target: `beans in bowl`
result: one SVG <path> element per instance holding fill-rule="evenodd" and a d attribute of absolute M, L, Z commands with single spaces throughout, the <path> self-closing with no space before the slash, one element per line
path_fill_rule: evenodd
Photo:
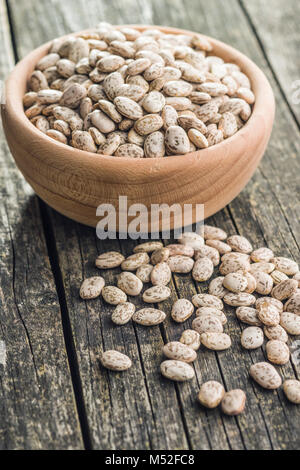
<path fill-rule="evenodd" d="M 102 22 L 95 30 L 53 41 L 46 56 L 41 58 L 29 78 L 29 89 L 23 100 L 26 116 L 39 130 L 55 140 L 78 149 L 103 155 L 132 158 L 158 158 L 166 156 L 181 155 L 218 144 L 238 131 L 250 117 L 255 99 L 249 80 L 237 64 L 224 62 L 222 58 L 215 56 L 211 43 L 200 35 L 172 34 L 149 28 L 142 31 L 126 27 L 117 28 Z"/>

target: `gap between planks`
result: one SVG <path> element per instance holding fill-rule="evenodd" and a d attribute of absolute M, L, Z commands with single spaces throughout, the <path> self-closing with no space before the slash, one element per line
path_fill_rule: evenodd
<path fill-rule="evenodd" d="M 76 354 L 74 342 L 72 335 L 70 322 L 65 295 L 60 267 L 58 261 L 56 244 L 50 219 L 47 211 L 46 204 L 38 197 L 42 224 L 51 268 L 59 301 L 61 313 L 61 320 L 64 339 L 70 371 L 78 416 L 84 445 L 86 450 L 92 450 L 92 443 L 88 424 L 88 420 L 84 401 L 79 369 Z M 9 1 L 5 0 L 11 41 L 15 62 L 19 61 L 14 34 L 14 29 Z M 28 334 L 24 323 L 24 327 L 28 338 Z M 31 352 L 32 349 L 30 344 Z"/>

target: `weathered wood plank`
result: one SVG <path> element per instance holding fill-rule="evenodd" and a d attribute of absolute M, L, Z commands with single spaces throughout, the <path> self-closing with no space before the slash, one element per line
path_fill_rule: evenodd
<path fill-rule="evenodd" d="M 214 14 L 220 6 L 218 2 L 201 4 L 194 2 L 177 2 L 171 1 L 167 10 L 175 15 L 172 19 L 172 24 L 208 33 L 232 44 L 241 49 L 252 58 L 267 72 L 276 91 L 277 103 L 277 119 L 273 139 L 275 148 L 285 145 L 285 159 L 291 162 L 291 171 L 285 170 L 281 162 L 282 157 L 278 150 L 276 154 L 271 147 L 262 164 L 262 170 L 257 172 L 253 180 L 239 198 L 230 205 L 230 211 L 238 230 L 253 241 L 258 246 L 266 241 L 277 253 L 283 253 L 299 259 L 299 249 L 295 240 L 299 239 L 299 219 L 296 215 L 299 210 L 299 203 L 296 196 L 297 180 L 292 176 L 295 169 L 294 156 L 299 149 L 299 134 L 272 76 L 268 71 L 268 67 L 245 18 L 235 2 L 222 4 L 219 16 Z M 261 394 L 264 399 L 263 415 L 267 415 L 268 419 L 263 427 L 265 431 L 265 440 L 257 431 L 257 421 L 249 433 L 249 423 L 241 424 L 241 429 L 248 427 L 248 432 L 243 432 L 246 448 L 266 448 L 268 440 L 266 436 L 270 433 L 272 445 L 280 447 L 296 442 L 298 438 L 286 434 L 286 444 L 282 440 L 283 435 L 281 427 L 284 420 L 284 413 L 281 408 L 281 400 L 289 411 L 289 418 L 291 426 L 296 422 L 293 416 L 293 409 L 280 398 L 277 402 L 276 411 L 272 402 L 272 413 L 270 413 L 270 402 L 267 395 Z M 235 365 L 240 363 L 238 353 L 233 364 L 230 355 L 227 361 L 220 361 L 222 372 L 225 377 L 227 371 L 227 383 L 232 377 L 232 370 L 239 370 Z M 274 200 L 273 186 L 275 181 L 279 184 L 283 177 L 290 186 L 290 193 L 286 195 L 282 192 L 276 190 L 278 201 Z M 153 2 L 152 16 L 148 17 L 155 23 L 165 23 L 161 11 L 157 2 Z M 246 360 L 245 364 L 246 368 L 240 379 L 236 378 L 236 386 L 249 383 L 247 369 L 251 364 L 251 360 Z M 230 331 L 238 345 L 239 337 L 235 323 L 231 321 Z M 286 376 L 293 376 L 294 372 L 290 366 L 285 368 Z M 225 225 L 220 214 L 215 218 L 217 225 Z M 253 403 L 257 406 L 254 389 L 250 398 Z M 264 165 L 266 158 L 271 158 L 271 162 L 264 171 Z M 240 25 L 238 32 L 233 27 L 234 23 Z M 189 20 L 182 14 L 184 10 L 188 12 Z M 268 204 L 261 204 L 267 195 Z M 279 234 L 274 241 L 274 233 L 278 233 L 280 227 Z M 274 168 L 275 161 L 281 169 Z M 264 190 L 256 189 L 264 185 Z M 265 417 L 261 416 L 262 425 Z M 267 178 L 268 185 L 264 184 Z"/>
<path fill-rule="evenodd" d="M 239 424 L 244 440 L 247 449 L 268 449 L 268 440 L 272 448 L 282 448 L 297 445 L 298 438 L 292 434 L 291 430 L 293 423 L 297 423 L 293 416 L 294 407 L 291 407 L 282 396 L 281 391 L 277 397 L 277 392 L 269 392 L 263 391 L 253 383 L 248 374 L 249 368 L 253 363 L 265 360 L 266 356 L 264 347 L 258 350 L 250 352 L 243 349 L 240 344 L 240 336 L 241 332 L 247 325 L 239 324 L 236 318 L 234 309 L 227 306 L 226 309 L 228 321 L 227 328 L 233 343 L 233 348 L 230 350 L 231 354 L 227 356 L 221 354 L 219 358 L 220 365 L 226 384 L 230 383 L 234 388 L 241 388 L 245 390 L 247 394 L 247 415 L 242 415 L 238 417 Z M 235 233 L 235 228 L 228 213 L 228 219 L 223 221 L 221 226 L 230 233 Z M 294 372 L 290 364 L 282 368 L 283 376 L 294 378 Z M 219 214 L 210 219 L 212 223 L 218 226 L 220 225 Z M 258 236 L 253 242 L 256 247 L 260 246 Z M 249 234 L 241 230 L 239 233 Z M 290 416 L 286 422 L 286 415 Z"/>
<path fill-rule="evenodd" d="M 272 76 L 268 73 L 276 95 L 277 101 L 277 116 L 272 141 L 259 169 L 241 195 L 229 206 L 235 225 L 240 233 L 250 238 L 256 246 L 266 243 L 276 252 L 287 254 L 299 260 L 299 250 L 295 240 L 299 239 L 299 222 L 295 216 L 299 209 L 299 204 L 296 200 L 296 193 L 297 179 L 293 177 L 294 165 L 299 165 L 295 162 L 294 155 L 299 149 L 299 137 L 297 130 Z M 214 28 L 210 33 L 234 45 L 251 57 L 263 68 L 268 72 L 267 66 L 254 38 L 249 33 L 247 23 L 239 12 L 237 8 L 233 8 L 233 2 L 227 2 L 226 5 L 222 4 Z M 280 396 L 278 400 L 270 400 L 268 395 L 255 388 L 272 444 L 276 448 L 297 444 L 298 438 L 289 431 L 296 422 L 293 412 L 297 412 Z M 210 19 L 217 6 L 214 1 L 207 6 L 206 13 Z M 285 146 L 284 159 L 290 161 L 290 166 L 281 164 L 282 154 L 277 147 Z M 289 423 L 286 422 L 289 439 L 282 430 L 282 424 L 285 420 L 285 413 L 289 414 Z M 290 183 L 288 192 L 280 191 L 280 183 L 283 179 L 286 186 Z M 249 436 L 242 427 L 244 437 L 247 448 L 252 447 L 251 442 L 246 443 Z M 235 37 L 234 23 L 240 25 L 238 37 Z M 286 374 L 294 375 L 293 371 L 290 366 L 285 368 Z M 258 352 L 250 356 L 257 360 L 262 357 Z M 196 11 L 190 11 L 190 18 L 196 18 Z M 226 364 L 221 363 L 222 370 L 227 371 Z M 218 226 L 220 213 L 214 219 Z M 225 16 L 228 9 L 230 16 Z M 276 187 L 276 197 L 274 193 L 274 187 Z M 252 432 L 249 438 L 253 439 Z M 233 336 L 235 330 L 231 331 Z M 291 221 L 295 217 L 295 222 Z"/>
<path fill-rule="evenodd" d="M 93 442 L 95 447 L 114 448 L 118 442 L 126 448 L 138 447 L 170 448 L 187 447 L 183 424 L 188 431 L 187 437 L 191 448 L 298 448 L 299 410 L 286 402 L 281 393 L 264 393 L 248 379 L 248 369 L 252 362 L 263 357 L 262 350 L 252 354 L 239 350 L 239 328 L 232 311 L 228 308 L 229 330 L 235 345 L 234 351 L 215 355 L 206 351 L 199 352 L 199 361 L 196 365 L 197 379 L 194 383 L 176 385 L 177 402 L 173 384 L 159 378 L 157 369 L 161 356 L 159 350 L 163 340 L 167 338 L 178 339 L 182 328 L 167 321 L 159 336 L 158 327 L 150 331 L 134 326 L 135 340 L 130 326 L 125 326 L 123 336 L 118 330 L 109 328 L 108 309 L 96 302 L 87 306 L 88 322 L 82 302 L 78 302 L 77 291 L 79 278 L 96 272 L 92 266 L 96 253 L 94 232 L 71 222 L 50 211 L 66 293 Z M 272 141 L 260 167 L 247 187 L 228 209 L 217 214 L 212 220 L 232 233 L 235 229 L 252 240 L 256 245 L 267 242 L 277 253 L 299 256 L 296 239 L 299 235 L 299 203 L 296 197 L 297 182 L 294 176 L 300 169 L 295 157 L 299 149 L 299 139 L 295 123 L 269 70 L 263 54 L 246 17 L 236 0 L 217 2 L 171 0 L 162 3 L 158 0 L 145 2 L 131 0 L 121 3 L 114 1 L 99 1 L 79 2 L 75 11 L 69 2 L 39 2 L 31 0 L 24 8 L 11 0 L 18 50 L 23 55 L 43 41 L 72 30 L 77 30 L 93 25 L 98 21 L 121 23 L 139 22 L 170 25 L 204 32 L 232 44 L 254 59 L 267 73 L 275 90 L 277 101 L 277 116 Z M 238 386 L 247 389 L 248 401 L 247 414 L 235 419 L 226 418 L 217 411 L 207 413 L 197 405 L 195 398 L 199 383 L 210 378 L 220 379 L 229 388 Z M 108 382 L 100 382 L 103 387 L 99 392 L 99 375 L 97 356 L 101 347 L 119 346 L 136 358 L 138 364 L 133 381 L 143 397 L 142 404 L 138 400 L 130 421 L 126 422 L 137 396 L 125 374 L 122 382 L 110 374 L 105 379 L 116 384 L 111 386 L 111 398 L 115 406 L 108 409 Z M 188 276 L 183 278 L 178 276 L 173 280 L 181 296 L 192 296 L 196 288 Z M 33 36 L 19 26 L 24 19 L 36 23 Z M 131 397 L 126 414 L 123 398 L 117 392 L 118 386 Z M 174 426 L 169 436 L 166 424 L 172 420 L 176 420 L 178 436 L 174 436 Z M 98 242 L 98 250 L 104 251 L 117 244 Z M 129 253 L 132 243 L 121 242 L 121 250 Z M 146 393 L 140 382 L 140 371 L 145 373 Z M 295 376 L 290 365 L 284 368 L 286 376 Z M 137 414 L 142 416 L 144 427 L 137 420 Z M 168 313 L 171 305 L 165 301 L 164 307 Z M 178 414 L 178 404 L 181 408 L 182 418 Z M 104 329 L 101 338 L 100 323 Z M 121 421 L 115 414 L 121 412 Z M 161 393 L 154 393 L 158 386 Z M 108 281 L 113 278 L 108 272 Z M 122 407 L 116 409 L 118 401 Z"/>
<path fill-rule="evenodd" d="M 99 274 L 99 270 L 95 267 L 94 262 L 99 252 L 106 250 L 120 250 L 118 240 L 104 243 L 97 241 L 94 230 L 74 223 L 51 211 L 50 216 L 54 226 L 60 263 L 81 375 L 83 390 L 93 444 L 94 448 L 111 449 L 143 449 L 188 448 L 182 421 L 173 384 L 166 385 L 159 380 L 158 366 L 161 358 L 162 339 L 158 327 L 150 328 L 136 328 L 130 323 L 122 327 L 115 327 L 109 318 L 114 308 L 99 300 L 86 302 L 78 300 L 78 289 L 83 278 Z M 108 349 L 116 349 L 127 354 L 132 358 L 134 366 L 127 373 L 109 373 L 99 366 L 99 352 Z M 101 272 L 108 285 L 115 285 L 119 269 Z M 129 246 L 124 244 L 122 248 Z"/>
<path fill-rule="evenodd" d="M 205 5 L 205 15 L 203 10 L 199 12 L 198 8 L 189 7 L 189 15 L 191 19 L 191 29 L 196 29 L 207 32 L 212 35 L 233 45 L 252 58 L 268 75 L 275 93 L 277 105 L 277 115 L 272 138 L 265 156 L 258 170 L 243 192 L 229 205 L 230 214 L 239 233 L 248 237 L 255 246 L 267 243 L 276 253 L 291 256 L 299 261 L 299 247 L 297 243 L 300 233 L 299 219 L 296 215 L 300 209 L 297 193 L 298 180 L 293 175 L 299 171 L 299 162 L 295 161 L 295 156 L 299 151 L 299 136 L 296 125 L 268 68 L 266 62 L 254 36 L 250 34 L 250 28 L 245 17 L 233 1 L 223 3 L 213 1 Z M 250 405 L 256 401 L 263 413 L 261 424 L 266 430 L 273 448 L 296 447 L 298 443 L 298 437 L 292 431 L 294 426 L 298 427 L 297 420 L 298 409 L 289 405 L 280 393 L 278 398 L 267 393 L 261 393 L 258 387 L 254 387 L 254 393 L 247 387 L 248 396 L 250 393 Z M 243 422 L 243 416 L 239 420 L 247 448 L 257 448 L 253 444 L 258 427 L 250 428 L 248 423 Z M 220 361 L 222 372 L 231 377 L 231 370 L 238 370 L 242 382 L 247 383 L 247 378 L 242 369 L 235 368 L 230 355 L 228 364 Z M 229 226 L 219 212 L 213 219 L 216 224 L 224 227 Z M 236 329 L 230 320 L 230 331 L 235 343 L 239 343 Z M 286 376 L 293 377 L 294 372 L 290 365 L 284 368 Z M 252 363 L 247 359 L 248 354 L 243 351 L 241 356 L 245 358 L 244 364 L 247 369 Z M 262 356 L 260 352 L 251 354 L 251 360 L 261 360 Z M 204 24 L 208 17 L 210 19 L 209 30 Z M 264 448 L 265 444 L 261 441 L 258 448 Z M 218 3 L 219 14 L 214 16 Z M 199 25 L 199 18 L 203 18 L 203 22 Z M 283 187 L 288 187 L 290 191 L 284 191 Z M 286 431 L 282 430 L 285 422 Z M 236 385 L 240 383 L 235 377 Z M 232 233 L 232 227 L 230 223 L 229 228 Z M 299 376 L 299 367 L 296 372 Z M 238 29 L 233 25 L 239 25 Z"/>
<path fill-rule="evenodd" d="M 0 271 L 1 275 L 0 296 L 0 449 L 79 449 L 83 446 L 63 337 L 59 305 L 48 257 L 41 221 L 38 201 L 14 165 L 1 130 L 0 135 L 0 187 L 1 193 L 0 226 Z M 0 79 L 4 79 L 7 73 L 13 67 L 13 53 L 9 32 L 5 2 L 0 0 L 0 41 L 1 45 L 0 66 Z"/>
<path fill-rule="evenodd" d="M 120 448 L 127 449 L 150 448 L 188 448 L 185 432 L 178 405 L 174 385 L 169 383 L 170 390 L 165 394 L 165 385 L 159 383 L 157 367 L 160 361 L 162 341 L 158 328 L 151 331 L 141 331 L 138 344 L 135 331 L 131 324 L 122 329 L 116 328 L 112 330 L 109 316 L 110 308 L 97 302 L 91 303 L 78 302 L 78 287 L 83 276 L 95 272 L 94 261 L 97 254 L 94 231 L 65 220 L 54 214 L 53 224 L 55 228 L 59 257 L 76 347 L 93 446 L 97 448 L 112 449 Z M 134 381 L 130 375 L 108 374 L 99 368 L 99 351 L 109 348 L 124 348 L 139 366 Z M 51 31 L 52 25 L 47 22 L 41 26 L 39 43 L 62 32 Z M 23 54 L 22 37 L 18 37 L 21 31 L 25 34 L 24 41 L 35 40 L 32 37 L 28 38 L 25 30 L 16 27 L 18 50 Z M 35 2 L 31 9 L 31 22 L 40 14 L 40 6 Z M 116 274 L 107 272 L 105 276 L 108 283 L 116 280 Z M 57 8 L 54 19 L 65 16 Z M 26 16 L 27 9 L 16 13 Z M 143 354 L 143 366 L 140 361 L 139 354 Z M 105 249 L 115 246 L 106 244 Z M 80 27 L 75 24 L 70 30 Z M 83 324 L 83 315 L 87 323 Z M 49 36 L 45 38 L 45 30 Z M 43 18 L 47 13 L 45 8 Z M 53 5 L 49 4 L 50 11 Z M 13 9 L 14 16 L 17 11 Z M 35 45 L 31 44 L 30 49 Z M 107 405 L 111 402 L 112 406 Z"/>
<path fill-rule="evenodd" d="M 198 373 L 198 378 L 191 383 L 175 384 L 178 398 L 177 404 L 182 410 L 191 448 L 196 449 L 209 449 L 214 448 L 225 449 L 229 447 L 225 430 L 222 425 L 222 420 L 215 416 L 214 422 L 215 426 L 212 426 L 210 420 L 212 420 L 211 416 L 204 413 L 199 413 L 199 406 L 195 400 L 201 378 Z M 167 313 L 167 320 L 160 326 L 160 330 L 155 331 L 154 335 L 161 334 L 160 347 L 164 343 L 170 340 L 178 340 L 182 331 L 187 328 L 187 324 L 183 325 L 175 324 L 170 318 L 170 314 L 173 303 L 179 298 L 173 281 L 170 286 L 172 290 L 172 296 L 166 301 L 153 307 L 160 308 Z M 174 384 L 168 380 L 163 378 L 158 371 L 160 362 L 164 359 L 160 348 L 157 355 L 157 359 L 152 366 L 156 373 L 155 377 L 156 379 L 155 383 L 162 383 L 167 397 L 173 393 Z M 145 339 L 149 334 L 144 327 L 137 325 L 135 328 L 137 333 L 137 337 L 141 350 L 144 363 L 148 363 L 145 346 Z M 136 243 L 129 240 L 121 245 L 122 252 L 127 256 L 131 254 Z M 140 308 L 148 306 L 144 304 L 140 298 L 136 303 Z M 152 340 L 152 344 L 149 345 L 153 351 L 156 347 Z M 189 283 L 191 287 L 190 276 L 185 276 Z M 150 284 L 144 287 L 150 287 Z M 170 329 L 170 334 L 167 333 Z"/>
<path fill-rule="evenodd" d="M 299 71 L 300 67 L 299 48 L 299 27 L 300 5 L 297 0 L 291 0 L 287 2 L 283 0 L 274 0 L 271 2 L 266 2 L 262 0 L 241 0 L 241 3 L 250 20 L 272 68 L 287 100 L 299 124 L 300 124 L 300 82 Z"/>

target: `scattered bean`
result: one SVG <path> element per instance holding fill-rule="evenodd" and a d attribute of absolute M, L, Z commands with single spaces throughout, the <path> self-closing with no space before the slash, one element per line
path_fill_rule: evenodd
<path fill-rule="evenodd" d="M 300 381 L 293 379 L 288 379 L 290 380 L 286 380 L 283 384 L 283 390 L 285 394 L 289 401 L 295 404 L 300 404 Z"/>
<path fill-rule="evenodd" d="M 182 361 L 188 363 L 192 362 L 196 359 L 197 355 L 194 349 L 193 349 L 186 345 L 182 343 L 177 341 L 173 341 L 166 344 L 163 348 L 163 354 L 170 359 Z"/>
<path fill-rule="evenodd" d="M 119 325 L 123 325 L 129 322 L 133 315 L 135 311 L 135 305 L 129 302 L 124 302 L 126 303 L 118 304 L 115 308 L 115 309 L 112 314 L 111 319 L 115 324 Z"/>
<path fill-rule="evenodd" d="M 198 400 L 201 404 L 207 408 L 212 409 L 217 407 L 221 402 L 225 394 L 225 391 L 223 385 L 216 381 L 209 381 L 202 384 L 202 385 L 198 394 Z"/>
<path fill-rule="evenodd" d="M 165 320 L 166 316 L 166 315 L 163 311 L 148 307 L 150 308 L 144 308 L 135 312 L 132 317 L 133 321 L 141 325 L 146 326 L 152 326 L 157 325 L 161 323 Z"/>
<path fill-rule="evenodd" d="M 262 362 L 254 364 L 250 367 L 250 376 L 262 387 L 270 390 L 279 388 L 282 384 L 282 380 L 280 376 L 274 366 L 266 362 Z"/>
<path fill-rule="evenodd" d="M 112 305 L 116 305 L 125 303 L 127 301 L 127 297 L 125 293 L 120 289 L 118 287 L 112 286 L 104 286 L 102 290 L 102 296 L 104 300 L 108 303 Z"/>
<path fill-rule="evenodd" d="M 185 299 L 178 299 L 173 305 L 171 313 L 173 320 L 179 323 L 181 323 L 185 321 L 192 315 L 194 311 L 194 307 L 192 303 L 189 300 Z"/>
<path fill-rule="evenodd" d="M 128 295 L 132 296 L 136 296 L 139 295 L 143 287 L 143 283 L 136 275 L 131 272 L 124 271 L 119 275 L 117 284 L 119 289 L 120 289 Z"/>
<path fill-rule="evenodd" d="M 108 369 L 115 371 L 124 371 L 130 368 L 132 364 L 132 363 L 131 359 L 127 356 L 115 350 L 110 350 L 103 352 L 100 358 L 100 359 L 102 366 Z"/>
<path fill-rule="evenodd" d="M 93 299 L 99 296 L 105 284 L 105 280 L 102 277 L 98 276 L 93 276 L 95 277 L 91 277 L 84 280 L 80 288 L 80 297 L 83 299 Z"/>
<path fill-rule="evenodd" d="M 205 332 L 200 335 L 201 343 L 207 348 L 213 350 L 219 351 L 227 349 L 231 347 L 231 341 L 230 337 L 226 334 L 225 333 L 211 332 Z"/>
<path fill-rule="evenodd" d="M 269 341 L 268 341 L 266 345 L 266 351 L 268 359 L 270 362 L 281 365 L 286 364 L 289 360 L 290 356 L 290 352 L 288 347 L 285 342 L 280 341 L 280 340 L 273 339 Z"/>
<path fill-rule="evenodd" d="M 200 334 L 194 330 L 188 329 L 183 332 L 180 338 L 180 342 L 188 346 L 196 351 L 200 348 L 201 342 L 200 338 Z"/>
<path fill-rule="evenodd" d="M 246 349 L 256 349 L 262 346 L 262 345 L 264 341 L 264 334 L 262 329 L 258 327 L 254 326 L 251 326 L 243 330 L 241 337 L 241 342 L 242 346 Z"/>
<path fill-rule="evenodd" d="M 146 290 L 143 294 L 143 298 L 144 302 L 149 303 L 156 303 L 161 302 L 167 299 L 171 294 L 171 293 L 170 289 L 166 286 L 160 285 L 156 285 Z"/>
<path fill-rule="evenodd" d="M 160 364 L 160 369 L 163 376 L 171 380 L 181 382 L 185 381 L 190 380 L 194 377 L 195 373 L 193 368 L 188 363 L 176 360 L 166 360 Z"/>
<path fill-rule="evenodd" d="M 226 392 L 223 398 L 221 403 L 221 407 L 223 412 L 228 415 L 233 416 L 241 414 L 244 410 L 246 401 L 246 395 L 243 390 L 239 389 L 235 389 L 228 392 Z"/>

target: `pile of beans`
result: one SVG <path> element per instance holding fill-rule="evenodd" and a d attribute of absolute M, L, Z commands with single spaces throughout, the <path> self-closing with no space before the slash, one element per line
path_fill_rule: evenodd
<path fill-rule="evenodd" d="M 47 55 L 41 58 L 29 79 L 29 90 L 24 97 L 25 114 L 38 129 L 53 139 L 81 150 L 106 155 L 131 158 L 156 158 L 174 155 L 182 155 L 217 144 L 236 133 L 250 117 L 255 99 L 249 79 L 237 64 L 224 62 L 222 58 L 215 56 L 211 43 L 201 35 L 171 34 L 155 29 L 147 29 L 141 32 L 135 29 L 123 27 L 116 29 L 105 22 L 91 32 L 54 40 Z"/>
<path fill-rule="evenodd" d="M 84 299 L 95 299 L 101 295 L 105 303 L 115 306 L 110 317 L 113 323 L 120 326 L 132 321 L 147 328 L 164 322 L 167 315 L 162 309 L 155 308 L 155 304 L 163 302 L 171 295 L 170 283 L 173 273 L 191 274 L 196 283 L 209 281 L 208 292 L 195 294 L 191 299 L 179 298 L 173 305 L 170 315 L 174 322 L 183 323 L 193 316 L 192 329 L 186 329 L 179 338 L 164 345 L 161 353 L 167 358 L 160 365 L 161 374 L 171 380 L 180 382 L 193 379 L 195 374 L 192 364 L 197 358 L 197 352 L 201 347 L 214 351 L 221 351 L 232 347 L 231 337 L 225 332 L 227 320 L 224 304 L 236 308 L 236 319 L 247 327 L 242 330 L 240 341 L 243 348 L 250 350 L 262 347 L 266 338 L 266 355 L 268 362 L 253 363 L 249 371 L 250 376 L 264 389 L 278 389 L 282 384 L 282 379 L 274 365 L 285 365 L 290 361 L 289 336 L 300 335 L 300 275 L 298 263 L 291 259 L 275 255 L 271 249 L 264 247 L 254 249 L 247 239 L 239 235 L 228 236 L 221 228 L 204 225 L 202 235 L 192 232 L 184 233 L 177 243 L 165 246 L 159 241 L 149 241 L 136 246 L 132 255 L 126 258 L 119 252 L 106 252 L 99 255 L 95 263 L 105 276 L 105 270 L 120 267 L 121 271 L 118 277 L 117 286 L 107 285 L 103 276 L 95 276 L 84 280 L 79 295 Z M 224 414 L 235 415 L 241 413 L 245 408 L 246 396 L 244 390 L 236 389 L 225 392 L 224 386 L 214 380 L 201 385 L 198 398 L 203 407 L 214 408 L 220 404 Z M 101 361 L 103 366 L 112 370 L 123 371 L 132 367 L 131 359 L 119 351 L 110 350 L 102 352 Z M 300 404 L 300 381 L 291 378 L 283 383 L 283 389 L 288 399 L 295 404 Z M 137 311 L 135 306 L 128 298 L 140 296 L 143 304 Z M 217 277 L 212 277 L 217 269 Z"/>

